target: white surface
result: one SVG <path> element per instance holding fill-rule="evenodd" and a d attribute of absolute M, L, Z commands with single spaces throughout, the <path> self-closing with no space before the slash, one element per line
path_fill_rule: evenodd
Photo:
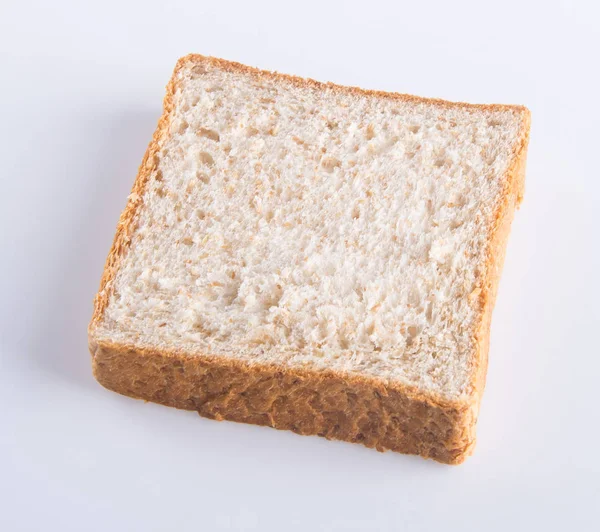
<path fill-rule="evenodd" d="M 600 501 L 598 386 L 599 360 L 600 178 L 598 157 L 600 10 L 596 2 L 411 2 L 346 2 L 335 8 L 324 2 L 246 3 L 192 2 L 3 2 L 0 8 L 1 159 L 0 235 L 2 247 L 0 321 L 0 529 L 80 531 L 189 530 L 594 530 Z M 210 421 L 188 413 L 127 399 L 102 389 L 91 376 L 85 329 L 118 216 L 158 117 L 164 88 L 177 57 L 194 50 L 263 67 L 347 84 L 476 102 L 524 103 L 530 107 L 533 117 L 525 201 L 514 224 L 493 324 L 488 384 L 481 412 L 476 453 L 464 465 L 454 468 L 415 458 L 263 428 Z"/>

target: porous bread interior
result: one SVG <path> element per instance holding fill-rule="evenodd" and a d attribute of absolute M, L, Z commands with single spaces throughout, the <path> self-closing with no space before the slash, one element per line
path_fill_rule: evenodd
<path fill-rule="evenodd" d="M 190 66 L 179 69 L 169 133 L 160 139 L 159 162 L 146 187 L 131 244 L 116 273 L 110 299 L 94 335 L 126 344 L 240 358 L 251 361 L 336 369 L 403 383 L 450 400 L 469 393 L 476 349 L 475 331 L 481 317 L 480 290 L 494 218 L 506 188 L 505 175 L 511 162 L 522 118 L 518 110 L 507 108 L 473 108 L 363 94 L 329 86 L 318 86 L 222 69 L 208 62 L 201 68 Z"/>

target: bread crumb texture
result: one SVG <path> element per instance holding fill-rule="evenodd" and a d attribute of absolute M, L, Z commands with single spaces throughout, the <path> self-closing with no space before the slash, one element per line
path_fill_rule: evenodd
<path fill-rule="evenodd" d="M 178 69 L 168 133 L 160 139 L 154 169 L 145 188 L 129 246 L 112 281 L 109 302 L 94 335 L 117 342 L 293 366 L 334 369 L 404 384 L 453 400 L 471 392 L 476 330 L 481 316 L 481 282 L 498 207 L 506 194 L 506 174 L 513 159 L 523 119 L 518 107 L 476 108 L 417 100 L 380 97 L 328 85 L 316 86 L 219 68 L 210 62 L 200 66 L 190 62 Z"/>

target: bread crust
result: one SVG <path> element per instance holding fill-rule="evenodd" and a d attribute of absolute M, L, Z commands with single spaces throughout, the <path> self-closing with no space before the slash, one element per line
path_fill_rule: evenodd
<path fill-rule="evenodd" d="M 343 86 L 265 71 L 220 59 L 192 54 L 180 59 L 169 83 L 164 101 L 164 111 L 141 165 L 126 207 L 121 216 L 94 303 L 94 313 L 87 332 L 94 376 L 104 387 L 125 395 L 197 412 L 204 417 L 265 425 L 306 435 L 316 435 L 362 444 L 382 451 L 387 450 L 419 455 L 449 464 L 460 464 L 472 451 L 475 441 L 475 426 L 487 368 L 490 322 L 514 210 L 523 195 L 526 153 L 529 135 L 529 111 L 521 106 L 467 104 Z M 230 72 L 242 72 L 257 78 L 263 77 L 321 90 L 326 88 L 354 93 L 358 95 L 428 103 L 446 107 L 462 107 L 473 111 L 510 109 L 523 115 L 522 127 L 505 180 L 505 193 L 495 215 L 487 252 L 487 259 L 480 277 L 479 291 L 480 319 L 474 333 L 476 348 L 474 355 L 471 388 L 463 398 L 454 401 L 424 393 L 416 388 L 363 375 L 303 367 L 287 367 L 204 354 L 150 349 L 137 345 L 124 345 L 100 338 L 96 331 L 103 318 L 113 287 L 113 283 L 122 258 L 129 248 L 147 182 L 157 168 L 159 147 L 168 134 L 180 70 L 189 66 L 201 69 L 208 65 Z"/>

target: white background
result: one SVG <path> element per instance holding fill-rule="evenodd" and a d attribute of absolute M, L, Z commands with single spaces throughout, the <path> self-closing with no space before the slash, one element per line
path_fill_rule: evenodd
<path fill-rule="evenodd" d="M 600 9 L 597 2 L 451 1 L 272 2 L 247 1 L 234 6 L 218 0 L 65 2 L 0 2 L 0 530 L 88 531 L 251 530 L 269 531 L 384 530 L 504 531 L 533 530 L 597 530 L 600 504 L 600 417 L 598 413 L 600 262 L 600 126 L 599 95 Z M 92 378 L 85 336 L 93 299 L 118 218 L 159 115 L 165 87 L 177 58 L 190 52 L 214 55 L 269 69 L 370 88 L 476 102 L 523 103 L 531 109 L 533 118 L 525 200 L 515 219 L 493 322 L 488 384 L 481 411 L 476 454 L 459 467 L 263 428 L 202 419 L 197 415 L 129 399 L 102 389 Z"/>

